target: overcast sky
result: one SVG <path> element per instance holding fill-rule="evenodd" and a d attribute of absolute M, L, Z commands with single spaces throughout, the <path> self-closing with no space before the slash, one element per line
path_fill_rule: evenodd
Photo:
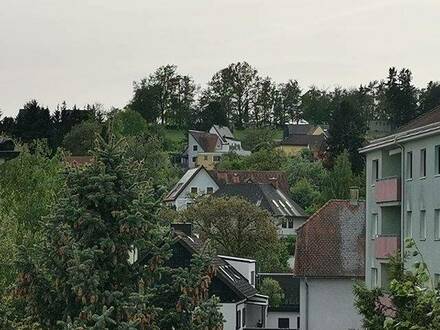
<path fill-rule="evenodd" d="M 177 64 L 181 73 L 192 75 L 197 83 L 204 85 L 216 71 L 235 61 L 247 61 L 258 69 L 261 75 L 269 75 L 279 83 L 293 77 L 304 89 L 313 84 L 327 89 L 337 86 L 350 87 L 376 79 L 385 78 L 389 66 L 408 67 L 412 70 L 417 86 L 423 86 L 430 80 L 440 80 L 440 0 L 196 0 L 0 0 L 0 108 L 5 115 L 14 115 L 25 102 L 33 98 L 52 108 L 66 99 L 68 105 L 100 102 L 107 107 L 126 105 L 132 94 L 132 82 L 146 76 L 156 67 L 166 64 Z"/>

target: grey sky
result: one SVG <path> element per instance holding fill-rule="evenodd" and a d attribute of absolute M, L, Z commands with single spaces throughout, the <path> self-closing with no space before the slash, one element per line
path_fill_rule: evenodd
<path fill-rule="evenodd" d="M 0 0 L 0 107 L 5 114 L 14 115 L 22 104 L 34 97 L 51 108 L 66 99 L 68 105 L 100 102 L 107 107 L 125 105 L 132 95 L 132 81 L 140 79 L 158 66 L 169 63 L 178 65 L 180 73 L 191 74 L 198 84 L 204 85 L 215 72 L 233 61 L 245 60 L 256 67 L 262 75 L 269 75 L 278 83 L 294 77 L 304 89 L 311 84 L 331 88 L 337 85 L 348 87 L 385 77 L 388 66 L 408 67 L 412 70 L 417 86 L 423 86 L 430 80 L 440 80 L 440 0 L 174 0 Z"/>

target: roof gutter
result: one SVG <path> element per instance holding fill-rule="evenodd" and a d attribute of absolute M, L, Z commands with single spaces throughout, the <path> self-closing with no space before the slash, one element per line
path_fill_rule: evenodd
<path fill-rule="evenodd" d="M 366 153 L 374 150 L 393 145 L 397 145 L 399 141 L 400 142 L 404 142 L 424 137 L 440 133 L 440 123 L 436 123 L 424 126 L 423 127 L 410 130 L 390 136 L 372 141 L 372 143 L 364 147 L 359 149 L 359 153 Z"/>

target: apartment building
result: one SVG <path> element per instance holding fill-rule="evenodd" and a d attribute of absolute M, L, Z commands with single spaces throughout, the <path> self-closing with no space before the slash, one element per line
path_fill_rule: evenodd
<path fill-rule="evenodd" d="M 366 155 L 367 173 L 366 217 L 367 221 L 366 232 L 366 282 L 369 287 L 387 287 L 389 283 L 389 258 L 399 251 L 403 255 L 405 248 L 404 243 L 406 236 L 414 239 L 427 264 L 435 282 L 439 282 L 440 276 L 440 124 L 440 106 L 431 111 L 419 117 L 397 130 L 394 134 L 375 140 L 359 151 Z M 418 259 L 414 257 L 407 260 L 407 266 L 411 266 Z"/>

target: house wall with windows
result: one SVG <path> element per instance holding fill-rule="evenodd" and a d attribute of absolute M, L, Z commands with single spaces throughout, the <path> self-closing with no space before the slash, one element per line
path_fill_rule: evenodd
<path fill-rule="evenodd" d="M 202 170 L 197 174 L 179 195 L 173 203 L 177 211 L 186 209 L 188 205 L 194 201 L 194 196 L 201 196 L 210 193 L 212 187 L 212 193 L 219 189 L 218 185 L 206 171 Z"/>
<path fill-rule="evenodd" d="M 196 167 L 196 165 L 197 157 L 199 153 L 204 151 L 202 148 L 194 138 L 191 134 L 188 134 L 188 140 L 187 155 L 188 159 L 187 160 L 187 164 L 188 168 L 192 168 Z"/>
<path fill-rule="evenodd" d="M 208 153 L 202 152 L 197 155 L 196 160 L 196 166 L 202 166 L 206 168 L 204 169 L 211 170 L 215 169 L 216 164 L 217 164 L 221 161 L 223 154 L 221 153 Z"/>
<path fill-rule="evenodd" d="M 280 145 L 276 147 L 276 149 L 281 151 L 287 156 L 295 156 L 301 153 L 301 151 L 305 149 L 309 149 L 309 147 L 307 146 L 286 145 L 285 145 Z"/>
<path fill-rule="evenodd" d="M 271 311 L 269 309 L 267 320 L 267 328 L 274 329 L 282 328 L 295 329 L 300 329 L 300 313 L 291 312 L 285 313 L 287 312 Z"/>
<path fill-rule="evenodd" d="M 435 281 L 440 277 L 440 259 L 438 255 L 440 248 L 440 200 L 439 196 L 440 188 L 440 134 L 430 136 L 411 139 L 375 150 L 367 152 L 367 193 L 366 262 L 366 282 L 369 287 L 386 287 L 389 283 L 388 264 L 390 256 L 400 250 L 404 250 L 405 238 L 410 237 L 414 239 L 424 258 Z M 419 260 L 416 256 L 406 260 L 409 267 Z"/>
<path fill-rule="evenodd" d="M 353 286 L 356 279 L 344 278 L 331 279 L 308 278 L 300 280 L 300 329 L 315 330 L 361 330 L 362 318 L 356 310 L 353 303 L 354 301 Z"/>

